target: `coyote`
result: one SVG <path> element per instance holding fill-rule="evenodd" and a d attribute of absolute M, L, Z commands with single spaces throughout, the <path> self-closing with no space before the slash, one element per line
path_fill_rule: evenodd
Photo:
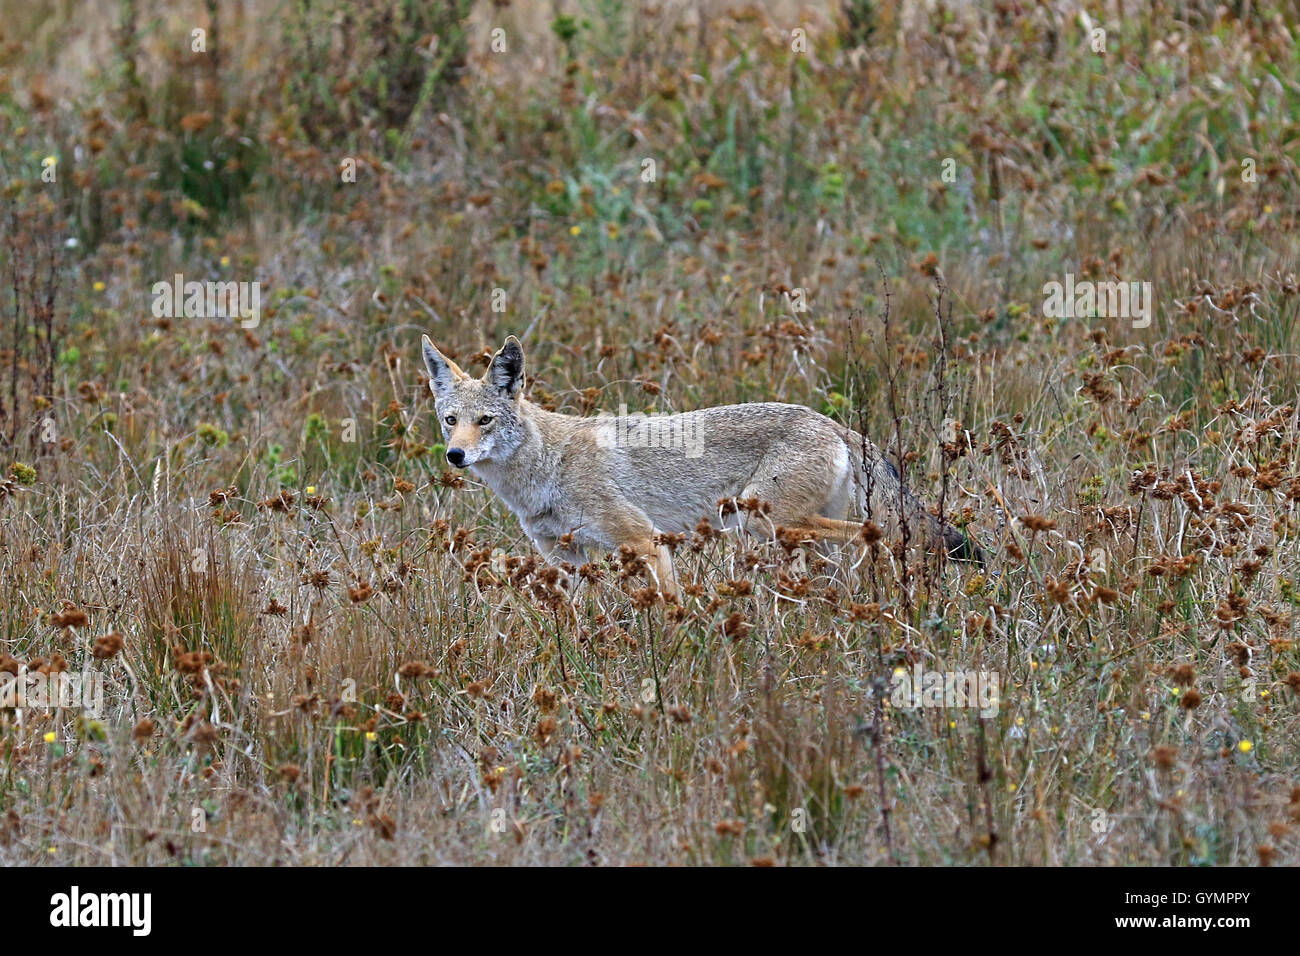
<path fill-rule="evenodd" d="M 876 523 L 884 534 L 898 535 L 900 513 L 931 547 L 944 547 L 953 557 L 983 563 L 982 552 L 959 531 L 928 512 L 901 484 L 897 470 L 866 437 L 808 408 L 793 404 L 757 403 L 707 408 L 675 415 L 583 418 L 546 411 L 523 398 L 524 354 L 518 339 L 509 335 L 480 380 L 465 373 L 424 335 L 421 348 L 450 465 L 473 470 L 507 505 L 548 562 L 582 564 L 585 550 L 617 551 L 626 546 L 645 558 L 664 594 L 677 594 L 669 547 L 657 540 L 658 534 L 691 532 L 706 515 L 715 527 L 793 533 L 801 539 L 851 539 L 864 532 L 864 522 L 846 520 L 852 512 Z M 750 507 L 735 508 L 736 499 L 747 500 Z"/>

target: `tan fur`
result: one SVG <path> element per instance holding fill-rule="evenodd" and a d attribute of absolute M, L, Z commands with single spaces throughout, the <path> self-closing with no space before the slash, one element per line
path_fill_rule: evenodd
<path fill-rule="evenodd" d="M 482 379 L 473 379 L 445 358 L 425 335 L 422 348 L 450 457 L 459 448 L 465 465 L 507 503 L 539 550 L 552 562 L 582 563 L 585 551 L 612 552 L 626 546 L 645 556 L 663 591 L 675 594 L 676 587 L 669 550 L 654 541 L 659 532 L 691 532 L 703 516 L 716 525 L 770 535 L 783 528 L 804 537 L 852 540 L 862 529 L 862 519 L 874 520 L 887 533 L 897 535 L 900 513 L 916 524 L 918 536 L 956 551 L 965 538 L 927 513 L 899 484 L 897 474 L 871 441 L 813 410 L 797 405 L 762 403 L 715 407 L 654 419 L 661 447 L 641 447 L 649 427 L 644 419 L 634 425 L 609 417 L 582 418 L 545 411 L 523 398 L 523 353 L 516 338 L 509 337 Z M 768 505 L 765 515 L 741 511 L 721 516 L 720 499 L 759 499 Z M 556 542 L 570 534 L 574 547 L 564 551 Z"/>

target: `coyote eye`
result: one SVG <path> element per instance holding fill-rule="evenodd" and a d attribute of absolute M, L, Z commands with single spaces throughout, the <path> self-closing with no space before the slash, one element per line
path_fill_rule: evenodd
<path fill-rule="evenodd" d="M 447 415 L 444 420 L 448 426 L 455 426 L 457 422 L 456 416 L 452 415 Z"/>
<path fill-rule="evenodd" d="M 479 425 L 484 426 L 491 424 L 493 420 L 493 416 L 489 415 L 485 415 L 480 418 Z"/>

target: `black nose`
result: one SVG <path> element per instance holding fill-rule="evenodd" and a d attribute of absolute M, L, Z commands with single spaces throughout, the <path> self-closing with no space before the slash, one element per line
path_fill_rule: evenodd
<path fill-rule="evenodd" d="M 465 454 L 462 448 L 451 448 L 447 450 L 447 457 L 450 463 L 457 467 L 463 467 Z"/>

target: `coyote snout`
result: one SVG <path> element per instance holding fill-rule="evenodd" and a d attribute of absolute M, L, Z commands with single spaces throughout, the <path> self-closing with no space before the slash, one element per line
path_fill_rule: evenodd
<path fill-rule="evenodd" d="M 869 518 L 889 534 L 897 534 L 901 515 L 924 532 L 929 544 L 962 559 L 982 561 L 981 551 L 961 533 L 927 512 L 900 483 L 897 471 L 867 438 L 804 406 L 770 403 L 722 406 L 651 419 L 641 416 L 581 418 L 545 411 L 523 398 L 524 356 L 519 340 L 510 335 L 481 378 L 473 378 L 440 353 L 426 334 L 421 347 L 450 464 L 470 469 L 504 500 L 548 561 L 583 563 L 587 549 L 609 552 L 628 547 L 647 558 L 661 589 L 671 595 L 676 589 L 669 549 L 655 541 L 661 533 L 690 533 L 703 515 L 717 526 L 771 534 L 781 529 L 809 538 L 854 539 Z M 727 511 L 718 507 L 723 499 L 758 500 L 762 507 Z M 674 436 L 693 436 L 689 443 Z"/>

